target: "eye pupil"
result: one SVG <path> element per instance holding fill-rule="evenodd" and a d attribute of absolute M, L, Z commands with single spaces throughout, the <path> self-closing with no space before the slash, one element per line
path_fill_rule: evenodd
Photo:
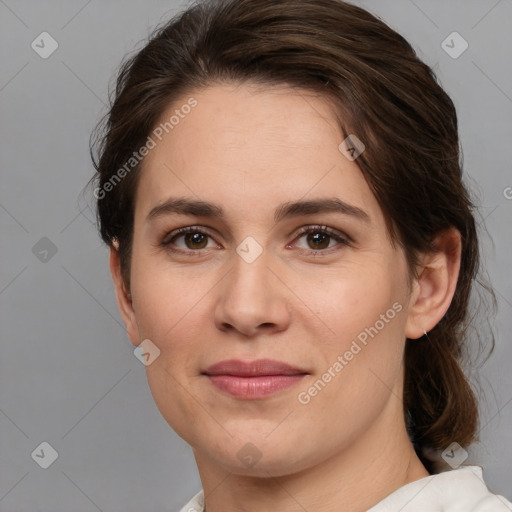
<path fill-rule="evenodd" d="M 318 232 L 314 232 L 316 233 L 312 233 L 308 234 L 308 243 L 313 242 L 315 250 L 321 248 L 319 249 L 327 248 L 329 245 L 329 241 L 330 235 L 324 233 Z"/>
<path fill-rule="evenodd" d="M 188 248 L 194 249 L 198 249 L 203 248 L 206 246 L 207 242 L 207 236 L 202 233 L 197 232 L 195 233 L 186 233 L 185 236 L 185 240 L 188 247 L 190 241 L 194 247 L 190 247 Z M 199 244 L 199 248 L 197 245 L 195 244 Z"/>

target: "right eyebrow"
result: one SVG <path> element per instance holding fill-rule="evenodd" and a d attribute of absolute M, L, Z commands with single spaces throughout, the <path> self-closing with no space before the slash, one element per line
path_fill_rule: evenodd
<path fill-rule="evenodd" d="M 221 206 L 201 200 L 193 200 L 185 198 L 170 198 L 163 203 L 152 208 L 146 218 L 147 221 L 163 216 L 174 213 L 184 215 L 189 215 L 207 217 L 212 217 L 223 218 L 224 214 Z"/>

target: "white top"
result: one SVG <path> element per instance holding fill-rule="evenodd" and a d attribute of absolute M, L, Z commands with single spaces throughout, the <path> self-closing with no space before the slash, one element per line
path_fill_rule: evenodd
<path fill-rule="evenodd" d="M 512 512 L 512 503 L 502 496 L 496 495 L 491 493 L 484 482 L 481 467 L 477 466 L 466 466 L 423 478 L 405 485 L 391 494 L 366 512 Z M 204 495 L 201 489 L 179 512 L 204 512 Z"/>

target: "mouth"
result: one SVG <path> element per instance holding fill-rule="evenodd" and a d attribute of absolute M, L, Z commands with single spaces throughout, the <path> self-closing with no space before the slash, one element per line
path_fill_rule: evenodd
<path fill-rule="evenodd" d="M 235 397 L 245 399 L 261 399 L 293 386 L 310 373 L 306 371 L 277 360 L 263 359 L 247 362 L 232 359 L 219 362 L 207 368 L 203 373 L 216 389 Z"/>

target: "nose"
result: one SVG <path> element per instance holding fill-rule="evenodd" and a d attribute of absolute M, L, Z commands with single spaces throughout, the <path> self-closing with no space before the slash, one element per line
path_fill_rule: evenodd
<path fill-rule="evenodd" d="M 236 254 L 234 265 L 222 281 L 218 291 L 218 298 L 214 314 L 216 327 L 222 331 L 236 331 L 247 337 L 254 337 L 261 333 L 269 334 L 286 330 L 290 323 L 290 305 L 288 301 L 291 295 L 283 283 L 284 279 L 276 277 L 279 273 L 269 267 L 269 260 L 265 251 L 254 262 L 248 263 Z"/>

